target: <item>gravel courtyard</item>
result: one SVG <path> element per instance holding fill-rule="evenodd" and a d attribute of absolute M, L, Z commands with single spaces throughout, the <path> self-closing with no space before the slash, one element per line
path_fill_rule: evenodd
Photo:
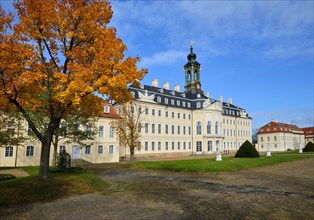
<path fill-rule="evenodd" d="M 102 178 L 109 181 L 113 184 L 106 192 L 73 197 L 45 203 L 29 205 L 20 207 L 0 208 L 0 219 L 295 219 L 314 219 L 314 158 L 247 170 L 219 173 L 178 173 L 158 171 L 153 171 L 124 168 L 122 164 L 110 164 L 92 165 L 88 167 L 96 172 Z"/>

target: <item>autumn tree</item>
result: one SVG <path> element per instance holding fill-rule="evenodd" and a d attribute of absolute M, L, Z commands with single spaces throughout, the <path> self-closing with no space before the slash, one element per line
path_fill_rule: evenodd
<path fill-rule="evenodd" d="M 146 73 L 145 69 L 138 70 L 136 64 L 140 57 L 123 57 L 127 48 L 120 39 L 116 37 L 116 29 L 108 26 L 112 15 L 111 5 L 106 1 L 96 0 L 26 0 L 15 2 L 14 6 L 17 11 L 18 18 L 13 26 L 13 16 L 0 8 L 0 105 L 13 105 L 20 111 L 34 133 L 41 143 L 40 170 L 39 177 L 45 180 L 48 176 L 50 148 L 54 132 L 60 125 L 62 119 L 69 110 L 78 108 L 82 102 L 94 92 L 106 95 L 112 99 L 124 103 L 132 98 L 126 86 L 130 83 L 138 84 L 138 80 L 141 80 Z M 49 118 L 42 132 L 36 125 L 30 112 L 39 112 Z M 95 101 L 94 105 L 100 104 Z"/>
<path fill-rule="evenodd" d="M 126 103 L 119 106 L 119 114 L 121 118 L 114 121 L 112 123 L 115 129 L 119 142 L 125 146 L 123 147 L 129 148 L 130 152 L 130 159 L 131 163 L 134 159 L 134 156 L 135 150 L 138 146 L 141 136 L 141 131 L 142 125 L 140 122 L 142 113 L 141 107 L 137 107 L 136 103 L 131 102 L 127 103 Z"/>

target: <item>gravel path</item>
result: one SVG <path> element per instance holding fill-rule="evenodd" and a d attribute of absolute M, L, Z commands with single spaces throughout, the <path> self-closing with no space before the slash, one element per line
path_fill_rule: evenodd
<path fill-rule="evenodd" d="M 294 219 L 314 219 L 314 158 L 240 171 L 201 174 L 189 173 L 179 173 L 142 170 L 123 168 L 123 164 L 112 164 L 92 165 L 88 167 L 94 170 L 101 178 L 111 181 L 112 185 L 104 194 L 91 194 L 63 199 L 51 202 L 18 207 L 0 208 L 0 219 Z"/>

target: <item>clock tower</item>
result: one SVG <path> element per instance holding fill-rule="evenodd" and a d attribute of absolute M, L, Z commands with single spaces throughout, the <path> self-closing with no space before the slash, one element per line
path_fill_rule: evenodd
<path fill-rule="evenodd" d="M 200 67 L 200 62 L 199 64 L 196 60 L 197 55 L 193 52 L 193 48 L 191 44 L 190 48 L 190 52 L 187 57 L 188 61 L 184 66 L 185 78 L 185 82 L 184 91 L 185 93 L 198 94 L 204 94 L 204 93 L 201 88 L 200 73 L 201 68 Z"/>

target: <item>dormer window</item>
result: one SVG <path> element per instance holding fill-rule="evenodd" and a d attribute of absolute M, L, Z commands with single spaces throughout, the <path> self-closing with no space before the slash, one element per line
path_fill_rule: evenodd
<path fill-rule="evenodd" d="M 157 97 L 157 102 L 160 103 L 161 101 L 161 97 Z"/>
<path fill-rule="evenodd" d="M 177 106 L 180 106 L 180 102 L 181 101 L 177 100 Z"/>
<path fill-rule="evenodd" d="M 171 99 L 171 105 L 174 105 L 174 101 L 175 100 Z"/>
<path fill-rule="evenodd" d="M 104 113 L 108 113 L 106 114 L 110 113 L 110 107 L 109 106 L 105 106 L 104 109 Z"/>

